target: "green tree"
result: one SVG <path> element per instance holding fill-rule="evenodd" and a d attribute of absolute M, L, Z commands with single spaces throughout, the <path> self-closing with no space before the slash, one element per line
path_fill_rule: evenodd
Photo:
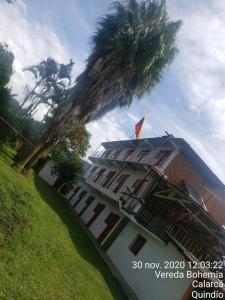
<path fill-rule="evenodd" d="M 10 78 L 13 72 L 13 65 L 14 57 L 13 53 L 8 50 L 8 46 L 5 44 L 1 44 L 0 42 L 0 92 L 6 87 L 10 80 Z"/>
<path fill-rule="evenodd" d="M 65 193 L 69 191 L 73 186 L 76 182 L 78 178 L 78 174 L 82 174 L 83 171 L 82 162 L 78 157 L 77 159 L 73 158 L 74 159 L 69 159 L 62 161 L 57 161 L 52 170 L 52 174 L 54 174 L 58 176 L 58 177 L 54 185 L 54 187 L 58 189 L 62 187 L 63 184 L 63 190 Z"/>
<path fill-rule="evenodd" d="M 57 145 L 52 145 L 54 146 L 50 147 L 49 152 L 53 158 L 58 160 L 62 156 L 64 160 L 65 155 L 68 156 L 68 152 L 74 154 L 75 156 L 84 157 L 86 153 L 90 146 L 90 133 L 89 133 L 84 125 L 80 125 L 70 132 L 68 136 L 61 139 Z"/>
<path fill-rule="evenodd" d="M 81 125 L 76 128 L 71 132 L 70 132 L 69 136 L 63 139 L 56 145 L 51 147 L 48 155 L 53 159 L 54 163 L 53 173 L 57 175 L 58 179 L 55 184 L 55 187 L 59 188 L 59 186 L 64 182 L 64 192 L 70 189 L 77 179 L 77 174 L 82 174 L 82 169 L 83 165 L 81 157 L 84 157 L 87 151 L 90 146 L 90 135 L 85 126 Z"/>
<path fill-rule="evenodd" d="M 81 123 L 85 124 L 100 117 L 106 113 L 117 107 L 130 106 L 134 98 L 141 99 L 145 94 L 150 93 L 152 89 L 160 80 L 164 71 L 174 58 L 177 50 L 174 45 L 176 35 L 181 25 L 181 21 L 169 21 L 165 1 L 152 1 L 148 0 L 139 2 L 135 0 L 129 0 L 121 2 L 114 2 L 111 6 L 113 12 L 104 16 L 99 22 L 96 32 L 92 39 L 93 44 L 92 51 L 87 61 L 86 70 L 76 79 L 76 84 L 68 100 L 61 104 L 55 112 L 53 121 L 43 136 L 42 142 L 33 150 L 21 164 L 24 173 L 29 170 L 45 149 L 65 136 L 72 130 Z"/>

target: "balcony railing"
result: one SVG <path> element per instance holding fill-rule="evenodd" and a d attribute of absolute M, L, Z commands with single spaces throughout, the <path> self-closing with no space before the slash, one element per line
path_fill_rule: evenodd
<path fill-rule="evenodd" d="M 166 241 L 167 237 L 166 235 L 166 231 L 171 229 L 172 226 L 166 219 L 159 216 L 155 216 L 153 215 L 143 207 L 138 211 L 138 212 L 135 217 L 138 223 L 145 227 L 148 230 L 161 239 L 165 241 Z"/>
<path fill-rule="evenodd" d="M 199 261 L 205 260 L 209 261 L 212 260 L 217 259 L 207 245 L 202 241 L 195 237 L 193 233 L 183 226 L 184 225 L 178 224 L 174 225 L 168 220 L 164 217 L 154 215 L 143 207 L 142 206 L 136 214 L 135 218 L 139 224 L 145 228 L 163 241 L 167 242 L 170 240 L 178 246 L 182 250 L 188 251 L 191 255 Z M 129 209 L 125 209 L 126 212 L 129 212 Z"/>
<path fill-rule="evenodd" d="M 168 231 L 167 229 L 167 235 L 179 245 L 180 245 L 197 258 L 199 261 L 203 260 L 206 253 L 209 257 L 210 254 L 207 248 L 209 248 L 204 243 L 197 239 L 194 235 L 181 225 L 171 227 Z"/>
<path fill-rule="evenodd" d="M 159 170 L 165 170 L 168 165 L 169 165 L 170 161 L 169 157 L 168 157 L 164 160 L 158 164 L 157 165 L 158 161 L 156 157 L 156 155 L 157 151 L 154 150 L 150 152 L 146 155 L 141 158 L 137 156 L 139 154 L 137 153 L 132 153 L 131 155 L 127 156 L 127 153 L 120 153 L 120 154 L 116 156 L 112 153 L 108 154 L 104 154 L 105 151 L 104 150 L 102 151 L 97 151 L 93 153 L 90 157 L 105 159 L 109 160 L 120 161 L 120 162 L 123 161 L 131 162 L 140 164 L 152 166 L 156 166 Z"/>

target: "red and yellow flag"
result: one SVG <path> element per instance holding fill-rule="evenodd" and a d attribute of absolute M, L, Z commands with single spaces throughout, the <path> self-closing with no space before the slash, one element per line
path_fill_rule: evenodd
<path fill-rule="evenodd" d="M 145 121 L 145 117 L 144 117 L 137 123 L 136 123 L 135 127 L 135 131 L 136 139 L 140 139 L 141 133 L 143 126 L 143 125 Z"/>

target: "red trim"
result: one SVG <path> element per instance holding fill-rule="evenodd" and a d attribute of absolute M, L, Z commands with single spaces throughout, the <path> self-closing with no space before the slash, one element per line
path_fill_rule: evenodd
<path fill-rule="evenodd" d="M 117 193 L 121 188 L 129 176 L 130 175 L 124 175 L 124 174 L 120 176 L 117 181 L 118 183 L 118 184 L 113 191 L 115 193 Z M 123 178 L 121 179 L 123 180 L 119 181 L 121 177 Z M 122 177 L 123 176 L 125 177 Z"/>
<path fill-rule="evenodd" d="M 101 243 L 106 237 L 111 230 L 116 224 L 119 220 L 120 218 L 119 216 L 112 213 L 110 213 L 110 214 L 107 218 L 111 216 L 112 216 L 112 220 L 111 221 L 100 234 L 97 239 L 97 241 L 100 245 Z"/>
<path fill-rule="evenodd" d="M 88 228 L 90 227 L 101 213 L 104 210 L 105 206 L 104 204 L 99 203 L 94 209 L 95 214 L 94 212 L 94 214 L 87 223 L 86 226 Z"/>
<path fill-rule="evenodd" d="M 74 190 L 72 195 L 69 197 L 68 201 L 69 201 L 74 197 L 72 196 L 76 195 L 81 188 L 80 186 L 77 186 Z"/>
<path fill-rule="evenodd" d="M 111 171 L 107 174 L 106 179 L 106 181 L 104 182 L 102 186 L 105 187 L 106 187 L 106 186 L 112 178 L 116 173 L 116 171 Z"/>
<path fill-rule="evenodd" d="M 80 203 L 83 198 L 87 193 L 86 191 L 82 191 L 79 195 L 78 200 L 71 206 L 74 208 Z"/>
<path fill-rule="evenodd" d="M 86 204 L 85 205 L 78 215 L 79 215 L 79 217 L 82 215 L 91 204 L 94 200 L 96 198 L 92 196 L 91 196 L 87 198 L 89 199 L 86 200 Z"/>

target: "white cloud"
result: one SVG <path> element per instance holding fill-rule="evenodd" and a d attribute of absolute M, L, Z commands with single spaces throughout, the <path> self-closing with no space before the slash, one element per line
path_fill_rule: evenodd
<path fill-rule="evenodd" d="M 125 134 L 123 126 L 123 120 L 118 120 L 118 119 L 115 112 L 113 113 L 109 113 L 99 120 L 89 123 L 87 126 L 88 131 L 91 133 L 91 149 L 88 151 L 87 156 L 91 154 L 94 150 L 98 148 L 101 143 L 107 141 L 122 140 L 129 139 L 129 137 Z"/>
<path fill-rule="evenodd" d="M 223 154 L 225 145 L 225 38 L 225 5 L 224 1 L 202 1 L 168 0 L 169 15 L 174 19 L 182 19 L 183 23 L 178 37 L 177 44 L 179 49 L 179 53 L 173 64 L 172 69 L 173 75 L 178 87 L 182 90 L 183 97 L 182 101 L 186 101 L 191 111 L 190 119 L 182 124 L 182 128 L 180 128 L 180 135 L 188 140 L 193 147 L 219 177 L 225 180 L 225 159 Z M 203 128 L 200 133 L 195 127 L 196 115 Z M 180 114 L 185 116 L 187 112 L 183 110 Z"/>
<path fill-rule="evenodd" d="M 173 67 L 180 85 L 192 111 L 201 114 L 203 118 L 207 119 L 210 133 L 216 135 L 225 141 L 225 117 L 225 38 L 225 4 L 220 1 L 213 2 L 214 10 L 210 5 L 206 5 L 205 1 L 199 1 L 197 8 L 190 4 L 191 1 L 183 1 L 171 0 L 168 2 L 171 9 L 171 15 L 175 18 L 182 18 L 183 24 L 179 35 L 178 42 L 179 54 L 174 63 Z"/>

